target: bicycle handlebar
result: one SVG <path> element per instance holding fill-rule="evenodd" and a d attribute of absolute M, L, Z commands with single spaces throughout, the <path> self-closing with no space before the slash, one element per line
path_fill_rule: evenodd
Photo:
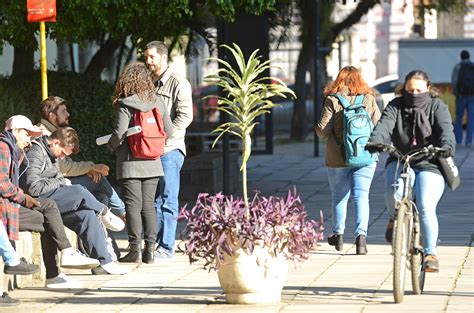
<path fill-rule="evenodd" d="M 448 151 L 448 149 L 439 148 L 432 145 L 412 150 L 405 154 L 401 153 L 398 149 L 391 144 L 375 143 L 367 143 L 367 146 L 374 147 L 382 152 L 388 152 L 395 156 L 398 159 L 402 161 L 407 162 L 418 160 L 424 158 L 428 156 L 438 156 L 440 152 Z"/>

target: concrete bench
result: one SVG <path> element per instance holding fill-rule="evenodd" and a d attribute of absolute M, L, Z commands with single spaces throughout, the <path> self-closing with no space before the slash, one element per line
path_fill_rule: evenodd
<path fill-rule="evenodd" d="M 2 259 L 0 257 L 0 281 L 3 291 L 12 290 L 16 288 L 20 288 L 36 286 L 44 286 L 46 274 L 44 265 L 42 259 L 42 255 L 40 237 L 40 233 L 20 232 L 19 236 L 19 240 L 15 241 L 16 250 L 19 257 L 24 257 L 26 260 L 35 264 L 41 265 L 41 270 L 33 275 L 7 275 L 3 273 L 4 264 Z M 65 227 L 66 234 L 72 246 L 75 248 L 77 247 L 77 235 L 72 231 L 66 228 Z"/>

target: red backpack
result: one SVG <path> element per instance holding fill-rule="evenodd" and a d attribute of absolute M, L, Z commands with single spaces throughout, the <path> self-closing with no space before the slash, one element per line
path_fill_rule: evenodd
<path fill-rule="evenodd" d="M 128 143 L 133 156 L 133 157 L 141 159 L 157 159 L 163 154 L 165 142 L 167 136 L 164 130 L 163 121 L 162 117 L 158 109 L 155 108 L 150 111 L 146 112 L 135 110 L 133 117 L 133 126 L 140 126 L 142 130 L 141 132 L 128 137 Z"/>

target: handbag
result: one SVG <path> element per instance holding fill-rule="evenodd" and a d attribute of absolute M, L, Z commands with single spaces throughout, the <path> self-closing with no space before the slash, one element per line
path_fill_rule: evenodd
<path fill-rule="evenodd" d="M 458 168 L 455 163 L 453 158 L 451 157 L 445 158 L 439 157 L 440 167 L 442 173 L 447 184 L 450 189 L 454 191 L 460 184 L 460 174 Z"/>

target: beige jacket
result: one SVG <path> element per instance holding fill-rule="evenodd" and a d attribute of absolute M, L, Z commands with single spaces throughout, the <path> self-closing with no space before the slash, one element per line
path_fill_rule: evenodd
<path fill-rule="evenodd" d="M 319 138 L 326 141 L 326 167 L 346 167 L 343 152 L 337 142 L 342 143 L 343 127 L 343 107 L 339 102 L 337 98 L 333 96 L 329 96 L 325 98 L 320 120 L 316 126 L 315 130 Z M 377 106 L 375 99 L 372 95 L 367 94 L 364 99 L 364 104 L 366 109 L 375 125 L 381 117 L 381 114 Z M 355 96 L 347 96 L 347 92 L 341 92 L 352 104 L 355 100 Z"/>
<path fill-rule="evenodd" d="M 190 83 L 183 77 L 174 72 L 171 68 L 168 68 L 159 82 L 156 92 L 159 101 L 164 104 L 166 112 L 162 113 L 163 117 L 165 114 L 169 116 L 172 122 L 172 129 L 166 140 L 164 151 L 165 154 L 173 150 L 178 149 L 186 156 L 185 139 L 186 129 L 191 123 L 193 119 L 192 91 Z"/>
<path fill-rule="evenodd" d="M 72 177 L 81 176 L 86 174 L 93 169 L 94 163 L 89 161 L 90 162 L 78 162 L 73 160 L 68 155 L 64 158 L 59 160 L 59 165 L 61 173 L 66 177 Z M 51 133 L 55 131 L 58 127 L 54 125 L 47 120 L 41 119 L 40 123 L 37 126 L 50 132 Z"/>

